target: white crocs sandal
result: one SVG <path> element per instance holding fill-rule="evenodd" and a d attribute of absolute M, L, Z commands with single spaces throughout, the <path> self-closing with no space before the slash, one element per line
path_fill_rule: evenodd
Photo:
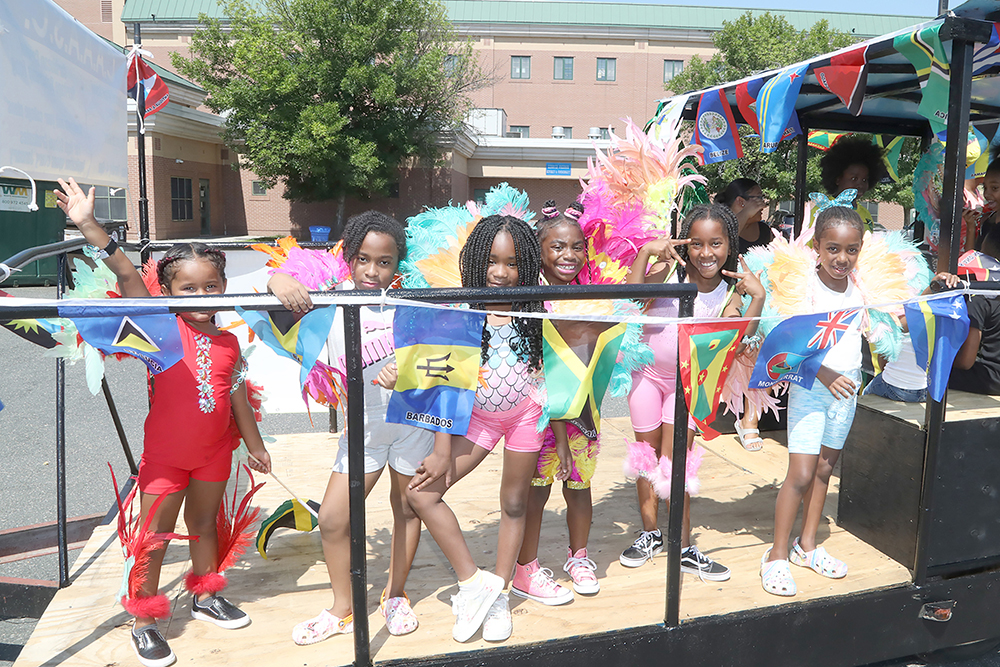
<path fill-rule="evenodd" d="M 762 586 L 765 591 L 774 595 L 788 597 L 796 595 L 797 589 L 795 582 L 791 574 L 788 560 L 767 561 L 771 549 L 769 548 L 762 557 L 760 573 Z"/>
<path fill-rule="evenodd" d="M 847 564 L 831 555 L 821 546 L 817 547 L 811 551 L 807 552 L 802 549 L 799 543 L 799 538 L 795 538 L 789 560 L 796 565 L 809 568 L 822 576 L 833 579 L 840 579 L 846 577 L 848 570 Z"/>

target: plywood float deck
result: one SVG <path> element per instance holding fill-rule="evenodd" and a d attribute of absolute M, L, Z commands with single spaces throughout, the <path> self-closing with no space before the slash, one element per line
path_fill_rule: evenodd
<path fill-rule="evenodd" d="M 183 591 L 182 577 L 189 567 L 186 545 L 170 544 L 160 587 L 173 601 L 173 618 L 160 623 L 181 665 L 267 664 L 273 666 L 349 665 L 353 660 L 353 637 L 341 635 L 309 647 L 294 646 L 290 638 L 291 628 L 333 602 L 317 531 L 309 534 L 283 530 L 272 536 L 268 561 L 251 551 L 228 573 L 231 583 L 225 595 L 253 617 L 251 626 L 232 632 L 190 619 L 190 596 Z M 683 574 L 681 620 L 786 603 L 760 589 L 759 561 L 772 536 L 774 500 L 786 467 L 787 453 L 782 441 L 767 437 L 762 452 L 745 452 L 732 435 L 709 441 L 701 472 L 702 493 L 692 501 L 692 535 L 702 551 L 733 569 L 730 582 L 701 582 L 697 576 Z M 601 456 L 593 486 L 594 519 L 589 548 L 603 590 L 593 597 L 580 596 L 565 606 L 549 607 L 511 596 L 514 632 L 508 643 L 520 643 L 662 623 L 665 597 L 665 555 L 635 570 L 620 566 L 617 555 L 633 541 L 640 526 L 634 487 L 621 473 L 625 437 L 632 435 L 626 418 L 605 420 Z M 128 642 L 130 619 L 114 599 L 121 581 L 122 557 L 113 526 L 99 526 L 73 566 L 72 585 L 58 592 L 15 663 L 16 667 L 138 665 Z M 373 658 L 375 662 L 491 647 L 478 636 L 464 645 L 451 639 L 450 595 L 456 592 L 454 573 L 425 529 L 406 588 L 421 624 L 417 631 L 405 637 L 390 637 L 378 610 L 378 599 L 386 580 L 391 522 L 386 475 L 369 496 L 367 512 L 369 603 Z M 829 551 L 846 561 L 852 570 L 846 579 L 833 582 L 802 568 L 792 568 L 800 590 L 795 603 L 909 582 L 908 570 L 834 524 L 839 480 L 834 478 L 819 536 Z M 492 453 L 477 470 L 450 490 L 448 499 L 462 523 L 472 553 L 482 568 L 493 568 L 499 515 L 498 488 L 501 457 Z M 336 436 L 324 434 L 282 435 L 271 448 L 276 473 L 298 493 L 320 500 L 336 448 Z M 555 571 L 557 581 L 570 585 L 562 570 L 568 541 L 561 493 L 553 492 L 544 519 L 539 562 Z M 271 481 L 255 496 L 264 516 L 288 497 L 279 485 Z M 666 527 L 666 512 L 661 510 L 661 528 Z"/>

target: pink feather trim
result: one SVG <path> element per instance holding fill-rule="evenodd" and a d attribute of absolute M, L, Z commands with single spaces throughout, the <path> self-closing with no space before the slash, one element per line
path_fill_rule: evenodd
<path fill-rule="evenodd" d="M 204 575 L 196 575 L 191 571 L 185 575 L 185 586 L 188 591 L 197 595 L 209 594 L 211 595 L 224 590 L 228 582 L 225 576 L 219 573 L 208 573 Z"/>
<path fill-rule="evenodd" d="M 628 477 L 647 477 L 657 468 L 657 458 L 652 446 L 647 443 L 639 441 L 630 441 L 626 439 L 626 456 L 623 462 L 623 466 L 624 474 Z"/>
<path fill-rule="evenodd" d="M 669 500 L 671 491 L 672 462 L 668 456 L 661 456 L 657 465 L 648 478 L 656 494 L 664 500 Z M 685 491 L 693 496 L 700 492 L 700 481 L 698 474 L 703 461 L 704 449 L 696 446 L 688 450 L 685 479 Z"/>
<path fill-rule="evenodd" d="M 124 595 L 121 600 L 122 605 L 128 613 L 137 618 L 167 618 L 171 616 L 170 602 L 166 595 L 160 594 L 155 596 L 143 597 L 138 597 L 130 598 Z"/>

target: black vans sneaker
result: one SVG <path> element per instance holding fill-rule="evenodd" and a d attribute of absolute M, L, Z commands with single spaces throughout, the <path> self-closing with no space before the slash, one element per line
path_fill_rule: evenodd
<path fill-rule="evenodd" d="M 248 615 L 219 595 L 214 595 L 201 602 L 197 601 L 197 595 L 193 596 L 191 615 L 194 619 L 212 622 L 219 627 L 227 629 L 236 629 L 244 627 L 250 623 L 250 619 Z"/>
<path fill-rule="evenodd" d="M 701 580 L 711 581 L 725 581 L 730 579 L 731 574 L 729 568 L 713 560 L 699 551 L 696 546 L 692 545 L 683 549 L 681 553 L 681 571 L 685 573 L 697 574 Z"/>
<path fill-rule="evenodd" d="M 663 546 L 663 540 L 661 532 L 658 529 L 654 531 L 641 531 L 640 535 L 633 544 L 622 553 L 619 560 L 622 565 L 626 567 L 638 567 L 662 552 Z"/>
<path fill-rule="evenodd" d="M 131 644 L 140 663 L 146 667 L 166 667 L 176 661 L 175 655 L 154 623 L 137 629 L 133 628 L 131 632 Z"/>

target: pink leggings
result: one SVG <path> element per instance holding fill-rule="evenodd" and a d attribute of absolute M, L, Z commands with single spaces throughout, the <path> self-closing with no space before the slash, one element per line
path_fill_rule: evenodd
<path fill-rule="evenodd" d="M 632 428 L 637 433 L 652 432 L 663 424 L 673 424 L 676 388 L 676 373 L 667 375 L 643 369 L 632 373 L 632 388 L 628 400 Z M 697 429 L 694 421 L 689 415 L 688 427 L 691 431 Z"/>

